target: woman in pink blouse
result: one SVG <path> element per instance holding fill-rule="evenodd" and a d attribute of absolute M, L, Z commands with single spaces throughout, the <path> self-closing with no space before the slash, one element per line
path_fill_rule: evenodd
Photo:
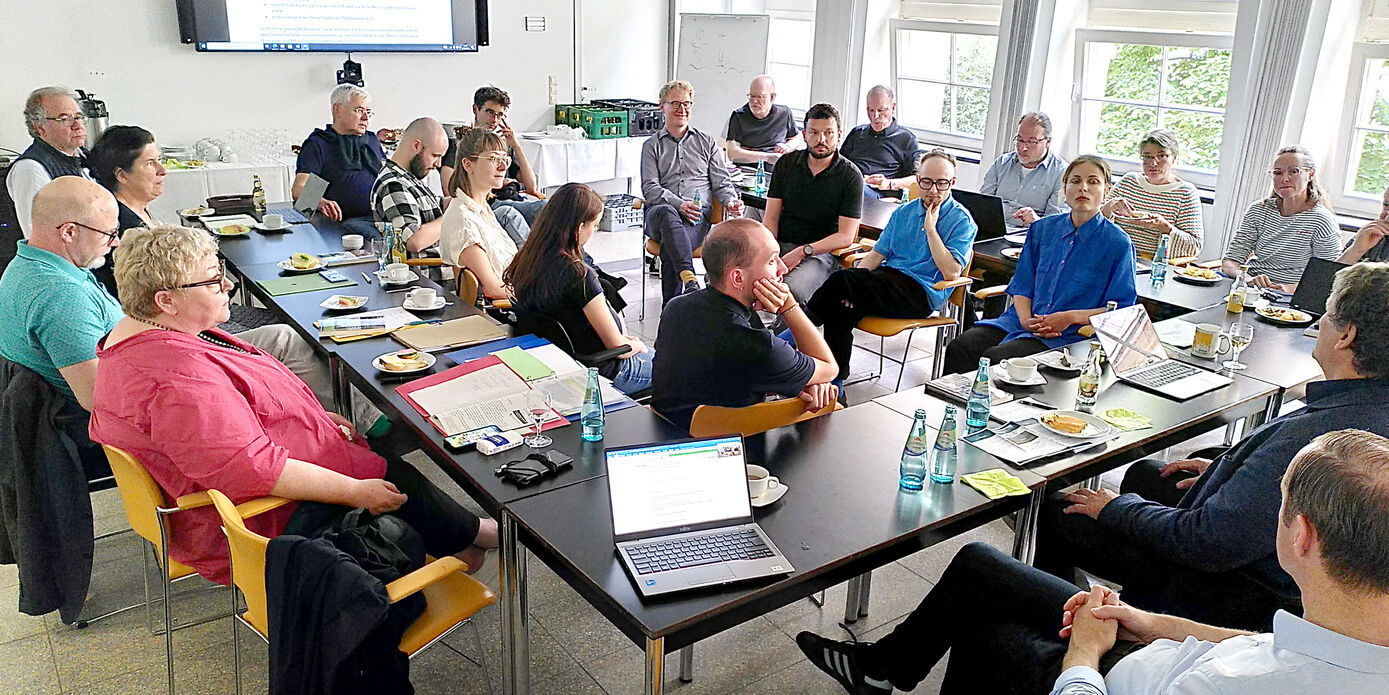
<path fill-rule="evenodd" d="M 482 564 L 484 549 L 497 545 L 496 522 L 469 514 L 404 462 L 388 462 L 370 450 L 347 418 L 325 410 L 308 387 L 283 364 L 215 327 L 228 319 L 230 281 L 218 259 L 216 244 L 207 232 L 174 226 L 127 230 L 114 259 L 124 317 L 98 346 L 99 363 L 90 431 L 93 441 L 125 449 L 139 458 L 169 498 L 216 488 L 238 503 L 267 495 L 382 513 L 393 512 L 421 533 L 432 555 L 456 554 L 473 571 Z M 218 583 L 229 583 L 227 548 L 216 512 L 210 506 L 171 516 L 170 556 Z M 274 538 L 292 524 L 296 531 L 307 531 L 305 518 L 322 519 L 324 506 L 291 504 L 247 520 L 252 531 Z"/>

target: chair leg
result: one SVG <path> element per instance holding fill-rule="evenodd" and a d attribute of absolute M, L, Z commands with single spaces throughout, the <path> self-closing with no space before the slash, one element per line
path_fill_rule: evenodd
<path fill-rule="evenodd" d="M 230 620 L 233 640 L 233 671 L 235 695 L 242 695 L 242 684 L 240 644 L 237 614 L 238 607 L 237 590 L 233 584 L 231 595 L 231 616 Z"/>
<path fill-rule="evenodd" d="M 170 562 L 168 550 L 168 535 L 166 526 L 161 518 L 160 525 L 162 560 L 160 572 L 163 595 L 164 630 L 166 654 L 167 686 L 168 695 L 175 695 L 174 669 L 173 662 L 173 628 L 170 597 L 170 583 L 169 572 Z"/>
<path fill-rule="evenodd" d="M 679 674 L 680 681 L 684 683 L 689 683 L 693 681 L 694 645 L 692 644 L 681 649 L 679 653 L 680 657 Z"/>
<path fill-rule="evenodd" d="M 911 343 L 916 329 L 908 330 L 908 337 L 904 351 L 903 358 L 899 366 L 899 376 L 893 392 L 900 391 L 900 387 L 905 370 L 905 367 L 909 359 Z"/>

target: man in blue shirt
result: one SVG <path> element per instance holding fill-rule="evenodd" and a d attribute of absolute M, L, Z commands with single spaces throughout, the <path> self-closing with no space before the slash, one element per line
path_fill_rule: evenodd
<path fill-rule="evenodd" d="M 1039 218 L 1068 210 L 1061 192 L 1062 176 L 1067 163 L 1049 149 L 1051 138 L 1051 119 L 1040 111 L 1024 114 L 1019 121 L 1015 138 L 1015 151 L 1000 156 L 987 170 L 980 188 L 981 193 L 1002 197 L 1011 226 L 1029 226 Z"/>
<path fill-rule="evenodd" d="M 863 317 L 914 318 L 927 317 L 942 307 L 949 292 L 932 288 L 937 281 L 958 279 L 968 266 L 972 246 L 978 227 L 968 212 L 949 195 L 955 181 L 956 163 L 954 157 L 938 148 L 924 155 L 917 169 L 921 201 L 903 204 L 893 215 L 874 246 L 855 268 L 836 270 L 807 303 L 813 319 L 825 326 L 825 337 L 839 366 L 838 379 L 847 378 L 853 341 L 852 329 Z"/>
<path fill-rule="evenodd" d="M 380 236 L 373 219 L 371 193 L 373 185 L 381 169 L 385 155 L 376 134 L 369 130 L 369 120 L 373 113 L 369 94 L 357 85 L 343 84 L 334 89 L 330 98 L 333 121 L 323 128 L 314 130 L 302 144 L 296 167 L 296 176 L 292 186 L 292 197 L 297 200 L 312 173 L 328 181 L 328 186 L 319 205 L 319 211 L 330 219 L 339 220 L 352 232 L 372 239 Z"/>
<path fill-rule="evenodd" d="M 1075 586 L 1027 566 L 980 542 L 963 547 L 919 606 L 888 635 L 874 643 L 838 642 L 802 631 L 796 641 L 809 660 L 854 695 L 890 695 L 894 688 L 911 691 L 950 649 L 941 694 L 1043 692 L 1050 682 L 1053 695 L 1303 695 L 1307 693 L 1389 693 L 1389 563 L 1384 556 L 1389 534 L 1389 439 L 1351 428 L 1324 435 L 1302 448 L 1281 480 L 1281 509 L 1273 512 L 1279 563 L 1296 581 L 1306 607 L 1302 617 L 1280 610 L 1272 619 L 1272 634 L 1254 634 L 1140 610 L 1101 585 L 1078 593 Z"/>
<path fill-rule="evenodd" d="M 1277 418 L 1259 427 L 1227 451 L 1174 462 L 1140 461 L 1128 469 L 1119 495 L 1107 490 L 1078 490 L 1044 507 L 1040 522 L 1035 566 L 1069 581 L 1078 568 L 1123 585 L 1128 600 L 1138 606 L 1237 627 L 1263 628 L 1273 608 L 1297 596 L 1292 579 L 1279 567 L 1275 547 L 1278 481 L 1295 454 L 1308 440 L 1333 430 L 1352 427 L 1389 436 L 1389 285 L 1389 263 L 1361 263 L 1338 272 L 1313 351 L 1326 380 L 1308 384 L 1304 409 Z"/>
<path fill-rule="evenodd" d="M 867 112 L 869 123 L 857 126 L 848 132 L 840 147 L 841 154 L 853 163 L 864 176 L 864 196 L 871 198 L 900 198 L 914 178 L 918 144 L 915 134 L 898 124 L 895 115 L 895 95 L 891 89 L 882 84 L 869 89 L 867 96 Z"/>

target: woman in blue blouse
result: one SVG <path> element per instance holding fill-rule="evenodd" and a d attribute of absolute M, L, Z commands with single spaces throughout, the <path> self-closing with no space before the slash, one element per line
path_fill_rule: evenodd
<path fill-rule="evenodd" d="M 1064 195 L 1072 211 L 1043 218 L 1032 225 L 1007 291 L 1013 303 L 999 318 L 981 321 L 947 345 L 945 368 L 949 374 L 974 371 L 981 356 L 995 364 L 1009 358 L 1033 354 L 1081 340 L 1078 331 L 1092 315 L 1104 312 L 1107 301 L 1116 301 L 1121 308 L 1137 302 L 1134 251 L 1128 235 L 1098 212 L 1101 203 L 1109 191 L 1111 173 L 1107 163 L 1095 155 L 1082 155 L 1070 163 L 1063 176 Z"/>

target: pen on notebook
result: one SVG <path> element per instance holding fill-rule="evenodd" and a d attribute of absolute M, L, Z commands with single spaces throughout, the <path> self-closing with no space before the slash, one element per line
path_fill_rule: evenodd
<path fill-rule="evenodd" d="M 399 328 L 406 328 L 431 324 L 438 324 L 442 323 L 442 319 L 433 319 L 431 320 L 420 320 L 404 324 Z"/>
<path fill-rule="evenodd" d="M 372 281 L 368 275 L 364 272 L 361 273 L 361 274 L 364 280 L 367 284 L 373 284 Z"/>

